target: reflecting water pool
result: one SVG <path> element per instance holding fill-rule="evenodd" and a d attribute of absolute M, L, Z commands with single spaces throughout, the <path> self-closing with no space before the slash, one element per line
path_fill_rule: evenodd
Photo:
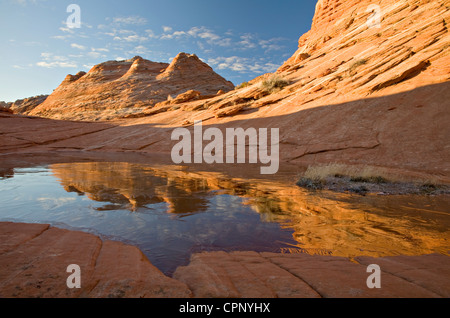
<path fill-rule="evenodd" d="M 435 252 L 449 254 L 450 200 L 448 196 L 365 196 L 305 191 L 292 184 L 268 180 L 246 180 L 228 177 L 220 173 L 192 171 L 178 166 L 155 166 L 117 162 L 58 163 L 40 167 L 11 169 L 0 178 L 0 221 L 45 223 L 64 228 L 87 231 L 108 239 L 118 240 L 138 246 L 153 264 L 169 275 L 179 266 L 187 263 L 192 252 L 216 250 L 242 250 L 321 254 L 351 257 L 358 256 L 417 255 Z"/>

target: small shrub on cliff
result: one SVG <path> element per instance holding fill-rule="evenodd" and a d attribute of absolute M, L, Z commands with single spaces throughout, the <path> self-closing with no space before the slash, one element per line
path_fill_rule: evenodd
<path fill-rule="evenodd" d="M 297 182 L 297 186 L 305 188 L 312 190 L 322 190 L 324 187 L 326 182 L 324 180 L 317 178 L 312 179 L 303 177 Z"/>
<path fill-rule="evenodd" d="M 235 87 L 237 88 L 234 89 L 239 89 L 247 87 L 251 85 L 249 82 L 244 82 L 239 85 Z"/>
<path fill-rule="evenodd" d="M 288 81 L 277 75 L 274 75 L 266 79 L 261 82 L 261 88 L 266 92 L 270 94 L 278 91 L 282 89 L 290 84 Z"/>
<path fill-rule="evenodd" d="M 358 60 L 353 63 L 350 67 L 349 70 L 350 74 L 354 74 L 355 70 L 360 66 L 367 64 L 368 60 L 364 58 L 359 60 Z"/>

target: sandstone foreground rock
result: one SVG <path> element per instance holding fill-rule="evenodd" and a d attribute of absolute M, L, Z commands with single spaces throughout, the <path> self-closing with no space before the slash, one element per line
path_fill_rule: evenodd
<path fill-rule="evenodd" d="M 77 297 L 88 298 L 195 298 L 330 298 L 381 297 L 385 298 L 404 297 L 437 298 L 450 296 L 449 281 L 450 257 L 438 254 L 419 256 L 403 256 L 379 258 L 361 257 L 352 262 L 348 259 L 340 257 L 248 252 L 215 252 L 194 254 L 189 265 L 178 268 L 173 278 L 166 277 L 135 247 L 112 241 L 104 241 L 91 234 L 60 229 L 41 224 L 0 223 L 0 298 L 73 298 Z M 382 270 L 381 277 L 382 289 L 369 289 L 366 284 L 368 264 L 379 264 Z M 66 270 L 69 264 L 78 264 L 81 269 L 81 289 L 69 289 L 65 283 L 69 274 Z"/>
<path fill-rule="evenodd" d="M 9 156 L 52 157 L 61 151 L 92 153 L 96 152 L 162 154 L 169 160 L 173 142 L 169 139 L 173 129 L 202 120 L 205 128 L 280 128 L 280 165 L 289 164 L 299 167 L 336 162 L 356 166 L 370 165 L 387 169 L 393 175 L 450 184 L 450 124 L 449 102 L 450 98 L 450 36 L 448 30 L 450 11 L 448 1 L 382 0 L 377 2 L 382 12 L 379 28 L 366 24 L 372 12 L 366 10 L 374 1 L 319 0 L 311 31 L 300 37 L 298 49 L 276 72 L 288 85 L 270 93 L 263 90 L 262 81 L 272 74 L 255 78 L 248 86 L 233 90 L 231 83 L 219 78 L 212 87 L 206 86 L 213 73 L 195 57 L 181 54 L 171 64 L 150 62 L 138 57 L 127 61 L 101 63 L 88 72 L 68 76 L 52 96 L 31 111 L 31 115 L 53 118 L 47 119 L 0 112 L 0 151 L 2 164 Z M 0 289 L 3 297 L 444 297 L 449 298 L 449 257 L 443 255 L 397 256 L 378 258 L 363 256 L 352 259 L 324 256 L 292 255 L 246 252 L 194 254 L 187 266 L 179 267 L 172 278 L 164 276 L 135 248 L 116 242 L 104 242 L 91 234 L 71 232 L 42 225 L 20 225 L 5 223 L 0 225 Z M 68 291 L 65 285 L 67 264 L 78 262 L 84 269 L 86 285 L 79 291 Z M 382 269 L 382 289 L 367 290 L 367 264 L 379 264 Z M 199 87 L 185 86 L 178 76 L 191 73 L 197 70 Z M 59 120 L 116 120 L 96 123 Z M 143 88 L 154 85 L 162 90 L 157 92 Z M 169 95 L 180 98 L 175 102 L 167 102 Z M 198 91 L 189 94 L 188 98 L 182 94 L 189 90 Z M 225 94 L 217 94 L 220 88 Z"/>
<path fill-rule="evenodd" d="M 0 259 L 0 297 L 12 297 L 16 298 L 29 297 L 49 297 L 53 298 L 82 297 L 126 297 L 130 298 L 153 297 L 189 297 L 192 292 L 183 284 L 165 276 L 135 247 L 112 241 L 103 241 L 91 234 L 70 231 L 37 224 L 0 223 L 1 250 Z M 68 289 L 66 283 L 66 278 L 71 274 L 66 272 L 67 267 L 72 264 L 76 264 L 80 266 L 82 273 L 82 289 Z"/>

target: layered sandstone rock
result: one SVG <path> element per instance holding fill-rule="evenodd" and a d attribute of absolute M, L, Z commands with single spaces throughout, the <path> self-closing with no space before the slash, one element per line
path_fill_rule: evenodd
<path fill-rule="evenodd" d="M 0 235 L 1 239 L 0 252 L 0 297 L 25 298 L 71 298 L 75 297 L 108 298 L 137 298 L 190 297 L 192 292 L 182 283 L 167 277 L 149 262 L 138 248 L 118 242 L 108 241 L 103 241 L 98 237 L 91 234 L 55 228 L 48 225 L 32 224 L 0 223 Z M 69 289 L 66 282 L 70 274 L 66 270 L 71 263 L 80 266 L 81 276 L 81 288 Z"/>
<path fill-rule="evenodd" d="M 32 115 L 60 119 L 89 120 L 110 119 L 142 112 L 146 109 L 152 108 L 155 104 L 166 100 L 169 95 L 176 96 L 193 89 L 204 95 L 216 94 L 220 90 L 229 91 L 234 88 L 233 84 L 214 72 L 212 68 L 202 61 L 195 55 L 179 53 L 170 64 L 153 62 L 137 56 L 129 60 L 123 61 L 110 61 L 94 66 L 88 73 L 80 72 L 75 75 L 68 75 L 57 89 L 48 97 L 46 101 L 29 113 Z"/>
<path fill-rule="evenodd" d="M 27 114 L 31 112 L 36 107 L 44 102 L 48 96 L 49 95 L 40 95 L 36 96 L 23 99 L 16 100 L 15 102 L 6 103 L 4 102 L 0 102 L 0 107 L 2 107 L 7 108 L 11 110 L 11 112 L 22 114 Z"/>
<path fill-rule="evenodd" d="M 448 298 L 450 294 L 448 272 L 450 257 L 438 254 L 416 256 L 399 256 L 379 258 L 358 257 L 351 261 L 347 258 L 315 255 L 247 252 L 216 252 L 193 254 L 188 265 L 179 267 L 171 278 L 164 275 L 135 247 L 112 241 L 103 241 L 97 236 L 83 232 L 70 231 L 53 227 L 46 224 L 28 224 L 0 223 L 0 297 L 5 298 L 186 298 L 194 297 L 207 298 L 364 298 L 370 297 L 395 298 Z M 381 289 L 371 289 L 367 287 L 367 267 L 371 264 L 379 264 L 381 271 Z M 67 280 L 71 273 L 66 270 L 71 263 L 78 265 L 81 272 L 81 288 L 68 289 Z"/>
<path fill-rule="evenodd" d="M 444 255 L 434 254 L 419 256 L 404 256 L 381 258 L 360 257 L 353 262 L 346 258 L 337 257 L 300 254 L 287 254 L 244 252 L 227 253 L 223 252 L 211 252 L 192 255 L 189 266 L 180 266 L 174 274 L 174 278 L 186 284 L 193 292 L 194 297 L 205 298 L 211 297 L 228 298 L 384 298 L 402 297 L 411 298 L 434 298 L 447 297 L 450 291 L 446 284 L 448 280 L 446 274 L 450 258 Z M 371 289 L 367 287 L 367 266 L 371 264 L 380 264 L 382 271 L 381 276 L 382 288 Z"/>

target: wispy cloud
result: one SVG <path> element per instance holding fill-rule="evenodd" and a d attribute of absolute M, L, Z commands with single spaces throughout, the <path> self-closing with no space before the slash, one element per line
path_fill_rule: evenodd
<path fill-rule="evenodd" d="M 125 37 L 116 36 L 112 39 L 115 41 L 136 42 L 149 40 L 148 39 L 148 38 L 144 36 L 139 36 L 141 35 L 133 34 L 135 35 L 123 36 Z"/>
<path fill-rule="evenodd" d="M 257 58 L 250 58 L 235 56 L 228 57 L 223 57 L 211 58 L 206 61 L 213 67 L 217 67 L 218 70 L 229 70 L 242 73 L 266 73 L 273 72 L 279 67 L 276 64 L 264 61 L 264 58 L 255 59 Z"/>
<path fill-rule="evenodd" d="M 147 49 L 148 48 L 142 45 L 140 45 L 135 47 L 131 50 L 127 51 L 127 55 L 142 55 L 149 54 L 151 51 Z"/>
<path fill-rule="evenodd" d="M 36 63 L 37 66 L 47 68 L 53 68 L 57 67 L 64 68 L 76 68 L 77 64 L 72 61 L 70 61 L 67 57 L 55 55 L 53 53 L 46 52 L 42 53 L 41 54 L 42 61 Z"/>
<path fill-rule="evenodd" d="M 50 209 L 59 208 L 70 203 L 74 204 L 72 203 L 77 200 L 75 199 L 77 198 L 69 197 L 61 197 L 57 198 L 49 197 L 40 197 L 42 198 L 37 198 L 37 200 L 41 205 L 43 207 L 46 209 Z"/>
<path fill-rule="evenodd" d="M 202 40 L 211 45 L 226 46 L 231 45 L 231 38 L 225 38 L 217 34 L 210 29 L 203 26 L 197 27 L 193 27 L 186 31 L 182 30 L 173 31 L 172 27 L 168 27 L 164 26 L 163 29 L 164 33 L 158 38 L 162 40 L 170 39 L 192 38 Z"/>
<path fill-rule="evenodd" d="M 239 47 L 243 49 L 251 49 L 256 48 L 256 44 L 254 41 L 254 36 L 250 34 L 245 34 L 241 36 L 240 37 L 241 41 L 238 42 Z"/>
<path fill-rule="evenodd" d="M 144 18 L 139 16 L 129 16 L 127 17 L 116 17 L 112 19 L 113 23 L 119 24 L 138 25 L 144 25 L 147 23 L 147 19 Z"/>
<path fill-rule="evenodd" d="M 18 4 L 22 6 L 26 6 L 28 4 L 37 4 L 38 2 L 38 0 L 14 0 L 11 2 Z"/>
<path fill-rule="evenodd" d="M 86 47 L 82 45 L 74 43 L 73 44 L 72 42 L 71 47 L 74 48 L 81 50 L 86 50 Z"/>

